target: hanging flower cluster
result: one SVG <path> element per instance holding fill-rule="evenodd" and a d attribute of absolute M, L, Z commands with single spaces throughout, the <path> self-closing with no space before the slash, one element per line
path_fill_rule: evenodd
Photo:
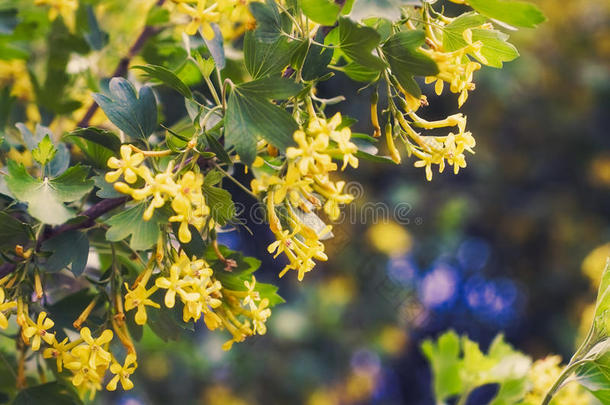
<path fill-rule="evenodd" d="M 303 280 L 305 274 L 314 268 L 316 260 L 323 261 L 327 260 L 322 241 L 330 236 L 332 226 L 320 226 L 317 222 L 312 225 L 307 216 L 322 208 L 330 220 L 337 220 L 340 215 L 340 206 L 352 202 L 353 196 L 344 192 L 345 181 L 331 181 L 330 174 L 339 168 L 332 158 L 337 157 L 342 163 L 341 171 L 350 166 L 357 169 L 359 161 L 355 156 L 358 148 L 351 141 L 351 129 L 341 126 L 342 118 L 340 112 L 330 119 L 316 117 L 315 111 L 306 129 L 294 132 L 294 141 L 299 146 L 287 148 L 282 170 L 272 175 L 261 171 L 260 175 L 252 181 L 251 186 L 254 193 L 262 196 L 266 203 L 269 226 L 277 240 L 268 246 L 268 251 L 276 257 L 283 253 L 290 261 L 281 272 L 280 278 L 290 270 L 298 271 L 298 280 Z M 260 157 L 254 165 L 262 168 L 266 165 L 265 161 Z"/>
<path fill-rule="evenodd" d="M 170 222 L 180 223 L 178 235 L 180 241 L 184 243 L 190 242 L 192 237 L 189 225 L 193 226 L 200 232 L 208 220 L 210 211 L 202 192 L 203 180 L 203 175 L 192 171 L 188 171 L 178 178 L 175 172 L 173 163 L 169 163 L 165 170 L 153 176 L 149 167 L 141 165 L 145 157 L 142 152 L 133 153 L 133 147 L 124 144 L 120 149 L 121 159 L 111 157 L 108 161 L 108 167 L 115 170 L 108 172 L 105 177 L 106 181 L 114 184 L 114 188 L 121 193 L 129 195 L 136 201 L 147 201 L 149 204 L 143 215 L 144 220 L 150 220 L 156 209 L 163 207 L 167 201 L 171 200 L 171 207 L 174 214 L 169 218 Z M 131 186 L 141 178 L 144 182 L 144 186 L 140 188 L 135 188 Z M 122 176 L 125 182 L 116 181 Z"/>

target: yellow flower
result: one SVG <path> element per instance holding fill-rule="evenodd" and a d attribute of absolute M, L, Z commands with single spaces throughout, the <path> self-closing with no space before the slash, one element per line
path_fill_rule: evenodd
<path fill-rule="evenodd" d="M 122 159 L 118 159 L 115 157 L 111 157 L 107 163 L 108 167 L 116 170 L 106 173 L 105 180 L 109 183 L 113 183 L 117 181 L 122 174 L 126 182 L 130 184 L 135 183 L 138 177 L 137 172 L 137 167 L 144 161 L 144 155 L 141 153 L 132 154 L 133 151 L 129 145 L 122 145 L 120 149 L 120 154 Z"/>
<path fill-rule="evenodd" d="M 192 236 L 188 226 L 192 225 L 198 230 L 202 229 L 209 214 L 209 208 L 206 204 L 202 191 L 203 181 L 203 175 L 189 171 L 184 174 L 178 183 L 178 189 L 172 200 L 171 206 L 176 215 L 170 217 L 169 222 L 180 222 L 178 237 L 182 243 L 187 243 L 191 241 Z"/>
<path fill-rule="evenodd" d="M 348 126 L 339 130 L 337 128 L 342 124 L 342 117 L 340 113 L 336 113 L 329 121 L 321 118 L 315 118 L 310 121 L 308 128 L 309 132 L 314 135 L 318 135 L 323 134 L 328 140 L 328 138 L 337 143 L 339 151 L 343 156 L 343 163 L 342 170 L 344 170 L 348 164 L 354 168 L 358 168 L 358 160 L 354 155 L 358 150 L 356 145 L 350 141 L 351 137 L 351 131 Z"/>
<path fill-rule="evenodd" d="M 125 286 L 128 292 L 125 296 L 125 310 L 130 311 L 137 307 L 135 318 L 136 325 L 144 325 L 147 321 L 147 317 L 146 306 L 150 306 L 154 308 L 160 308 L 160 305 L 148 298 L 159 288 L 154 286 L 150 289 L 145 288 L 150 277 L 152 270 L 148 269 L 142 278 L 134 289 L 131 291 L 126 283 Z"/>
<path fill-rule="evenodd" d="M 56 361 L 57 370 L 61 373 L 63 369 L 63 365 L 65 361 L 69 358 L 67 345 L 68 347 L 69 341 L 66 337 L 61 343 L 55 340 L 51 343 L 51 347 L 44 349 L 43 354 L 43 358 L 48 359 L 54 358 Z"/>
<path fill-rule="evenodd" d="M 72 384 L 76 387 L 84 386 L 93 390 L 101 390 L 101 381 L 103 374 L 98 372 L 98 369 L 90 366 L 90 362 L 91 350 L 89 346 L 85 345 L 81 345 L 74 348 L 70 353 L 71 359 L 65 363 L 65 367 L 73 372 Z M 100 371 L 105 371 L 105 368 L 100 368 Z"/>
<path fill-rule="evenodd" d="M 78 0 L 35 0 L 34 4 L 39 6 L 46 5 L 50 6 L 48 16 L 49 20 L 54 21 L 57 17 L 57 16 L 61 15 L 65 23 L 70 29 L 74 29 L 75 19 L 74 14 L 78 7 Z"/>
<path fill-rule="evenodd" d="M 17 307 L 17 302 L 11 301 L 13 302 L 5 302 L 5 294 L 4 290 L 0 287 L 0 329 L 6 329 L 8 326 L 8 320 L 6 316 L 3 312 Z"/>
<path fill-rule="evenodd" d="M 286 153 L 287 158 L 293 160 L 298 159 L 297 166 L 302 175 L 306 175 L 310 173 L 324 173 L 330 170 L 335 170 L 335 166 L 332 162 L 330 156 L 323 153 L 327 150 L 329 143 L 329 138 L 326 134 L 321 133 L 314 137 L 308 137 L 305 132 L 299 130 L 294 133 L 293 137 L 299 148 L 291 147 L 287 148 Z"/>
<path fill-rule="evenodd" d="M 11 95 L 23 100 L 32 100 L 34 94 L 28 71 L 26 60 L 16 59 L 11 60 L 0 60 L 0 87 L 11 86 L 12 84 Z"/>
<path fill-rule="evenodd" d="M 136 355 L 131 353 L 126 356 L 125 360 L 124 365 L 120 365 L 119 363 L 115 362 L 111 365 L 110 370 L 115 375 L 110 381 L 107 385 L 107 390 L 111 391 L 115 391 L 117 387 L 119 380 L 124 390 L 131 390 L 134 386 L 134 385 L 130 378 L 137 368 Z"/>
<path fill-rule="evenodd" d="M 529 377 L 531 384 L 531 389 L 526 395 L 521 405 L 537 405 L 541 403 L 548 391 L 559 377 L 562 371 L 560 356 L 549 356 L 545 358 L 535 361 L 532 366 L 529 373 Z M 567 405 L 586 404 L 590 403 L 590 398 L 582 387 L 577 382 L 572 382 L 563 387 L 555 396 L 551 402 L 551 405 Z"/>
<path fill-rule="evenodd" d="M 47 318 L 47 312 L 41 312 L 38 316 L 36 324 L 30 318 L 27 322 L 31 324 L 23 330 L 24 335 L 29 339 L 31 339 L 31 347 L 33 351 L 37 351 L 40 349 L 41 341 L 43 341 L 50 345 L 55 341 L 55 335 L 47 331 L 54 326 L 54 322 L 49 318 Z"/>
<path fill-rule="evenodd" d="M 185 31 L 188 35 L 194 35 L 200 27 L 203 35 L 208 41 L 214 38 L 215 34 L 211 24 L 219 21 L 220 15 L 216 10 L 218 6 L 218 2 L 213 2 L 211 6 L 206 8 L 207 0 L 198 0 L 195 8 L 184 3 L 180 3 L 178 6 L 178 10 L 190 16 L 192 21 L 186 26 Z"/>
<path fill-rule="evenodd" d="M 200 298 L 200 294 L 197 292 L 187 292 L 185 288 L 193 285 L 193 280 L 182 278 L 181 266 L 180 262 L 175 264 L 170 267 L 170 278 L 162 277 L 157 278 L 155 283 L 157 287 L 167 290 L 165 297 L 165 305 L 169 308 L 174 308 L 176 294 L 179 294 L 183 301 L 195 301 Z M 190 262 L 183 251 L 180 260 Z"/>
<path fill-rule="evenodd" d="M 90 351 L 89 365 L 92 369 L 102 365 L 108 365 L 111 361 L 112 358 L 109 352 L 104 349 L 103 346 L 108 344 L 113 338 L 113 332 L 108 329 L 104 330 L 100 336 L 96 339 L 93 338 L 89 328 L 86 327 L 81 329 L 80 333 L 82 338 L 88 346 Z"/>
<path fill-rule="evenodd" d="M 258 333 L 260 335 L 265 335 L 267 330 L 265 322 L 271 314 L 271 311 L 268 307 L 270 301 L 266 298 L 262 299 L 257 307 L 252 303 L 253 308 L 251 309 L 251 313 L 254 327 L 253 329 L 254 333 Z"/>

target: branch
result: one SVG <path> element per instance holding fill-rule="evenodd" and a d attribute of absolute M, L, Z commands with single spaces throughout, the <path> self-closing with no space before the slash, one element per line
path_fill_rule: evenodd
<path fill-rule="evenodd" d="M 129 200 L 129 197 L 118 197 L 120 198 L 109 199 L 105 199 L 97 203 L 79 215 L 81 217 L 86 217 L 86 219 L 81 222 L 73 223 L 66 223 L 50 229 L 48 232 L 43 232 L 36 242 L 36 251 L 39 251 L 43 242 L 53 237 L 72 230 L 84 229 L 89 228 L 95 225 L 95 220 L 107 213 L 119 207 Z M 14 263 L 6 262 L 0 266 L 0 279 L 14 272 L 20 263 Z"/>
<path fill-rule="evenodd" d="M 145 27 L 130 49 L 127 55 L 120 60 L 111 77 L 125 76 L 127 73 L 130 61 L 138 54 L 145 44 L 147 40 L 161 31 L 160 27 L 146 26 Z M 77 124 L 77 126 L 82 128 L 88 126 L 90 121 L 97 110 L 99 106 L 94 102 L 93 102 L 83 117 Z M 158 0 L 154 7 L 159 7 L 166 1 L 164 0 Z"/>

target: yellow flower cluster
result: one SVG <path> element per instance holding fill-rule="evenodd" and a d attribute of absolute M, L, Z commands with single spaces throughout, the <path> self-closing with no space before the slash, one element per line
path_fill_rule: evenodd
<path fill-rule="evenodd" d="M 32 100 L 34 94 L 27 67 L 25 60 L 19 59 L 12 59 L 10 60 L 0 60 L 0 87 L 4 88 L 5 87 L 11 86 L 11 95 L 23 100 Z"/>
<path fill-rule="evenodd" d="M 474 154 L 473 148 L 476 146 L 476 141 L 470 132 L 466 131 L 466 118 L 461 114 L 457 114 L 450 116 L 443 120 L 433 121 L 427 121 L 420 118 L 414 113 L 408 114 L 412 120 L 411 124 L 400 125 L 413 142 L 409 142 L 407 149 L 410 155 L 412 154 L 421 159 L 414 163 L 415 167 L 425 167 L 426 177 L 429 182 L 432 178 L 432 165 L 435 164 L 439 166 L 439 173 L 443 172 L 446 164 L 453 166 L 454 174 L 458 174 L 460 168 L 465 168 L 467 164 L 465 158 L 464 152 L 467 151 Z M 447 127 L 457 127 L 457 133 L 450 132 L 447 136 L 423 136 L 413 130 L 411 125 L 427 129 L 435 129 Z"/>
<path fill-rule="evenodd" d="M 287 161 L 282 175 L 269 175 L 264 173 L 250 184 L 253 192 L 266 198 L 267 213 L 270 227 L 277 240 L 268 247 L 268 251 L 276 256 L 284 252 L 290 263 L 280 272 L 280 277 L 290 270 L 297 270 L 299 280 L 303 280 L 304 274 L 312 270 L 315 265 L 314 259 L 323 261 L 327 260 L 321 240 L 330 235 L 331 226 L 320 229 L 314 229 L 311 224 L 304 220 L 304 216 L 321 207 L 332 221 L 340 216 L 340 205 L 352 203 L 353 196 L 343 192 L 346 183 L 342 181 L 333 182 L 329 177 L 329 173 L 337 170 L 337 165 L 331 159 L 335 157 L 343 161 L 342 170 L 349 165 L 354 168 L 358 168 L 357 147 L 351 140 L 351 132 L 349 128 L 340 128 L 342 118 L 338 112 L 332 119 L 313 118 L 305 131 L 299 130 L 295 132 L 294 139 L 298 146 L 288 148 L 286 152 Z M 261 159 L 254 166 L 264 164 Z"/>
<path fill-rule="evenodd" d="M 130 378 L 137 368 L 135 352 L 127 354 L 124 363 L 120 364 L 108 349 L 114 335 L 113 331 L 105 328 L 98 337 L 94 337 L 90 329 L 86 327 L 81 329 L 79 338 L 72 341 L 65 337 L 60 343 L 52 329 L 56 324 L 43 312 L 39 312 L 36 322 L 30 318 L 26 305 L 18 303 L 18 311 L 17 321 L 21 328 L 21 337 L 25 344 L 30 346 L 31 350 L 35 352 L 39 351 L 43 343 L 47 346 L 42 350 L 42 356 L 47 359 L 55 359 L 57 371 L 61 373 L 65 369 L 69 370 L 72 374 L 71 382 L 83 397 L 88 392 L 92 400 L 96 392 L 101 390 L 108 370 L 113 375 L 105 386 L 108 391 L 115 391 L 119 382 L 125 391 L 133 388 L 133 384 Z"/>
<path fill-rule="evenodd" d="M 537 405 L 542 402 L 546 394 L 561 374 L 562 370 L 560 356 L 550 356 L 536 361 L 532 366 L 529 373 L 529 379 L 532 384 L 531 390 L 527 393 L 521 405 Z M 565 405 L 586 404 L 590 402 L 590 398 L 582 386 L 576 383 L 569 383 L 557 393 L 551 402 L 551 405 Z"/>
<path fill-rule="evenodd" d="M 202 259 L 190 258 L 182 251 L 169 268 L 169 274 L 159 275 L 150 288 L 147 286 L 153 273 L 151 269 L 146 270 L 131 289 L 126 284 L 125 307 L 126 312 L 137 308 L 135 319 L 137 324 L 144 325 L 148 319 L 146 307 L 161 307 L 150 297 L 160 289 L 165 290 L 164 303 L 167 308 L 174 308 L 177 298 L 183 303 L 183 319 L 185 323 L 190 321 L 197 322 L 203 317 L 204 322 L 209 330 L 226 329 L 232 334 L 232 339 L 225 343 L 223 348 L 228 351 L 234 342 L 241 342 L 248 336 L 256 334 L 262 335 L 266 333 L 265 323 L 271 312 L 268 298 L 261 299 L 260 295 L 256 289 L 256 279 L 244 282 L 245 291 L 236 291 L 223 288 L 221 282 L 214 277 L 214 272 L 207 262 Z"/>
<path fill-rule="evenodd" d="M 6 301 L 6 298 L 4 289 L 0 288 L 0 329 L 6 329 L 8 326 L 8 318 L 5 314 L 5 312 L 17 307 L 17 302 L 13 301 Z"/>
<path fill-rule="evenodd" d="M 144 220 L 151 220 L 155 210 L 164 206 L 167 201 L 171 199 L 171 205 L 174 215 L 169 218 L 169 222 L 180 222 L 178 234 L 179 240 L 184 243 L 190 243 L 192 236 L 188 225 L 192 225 L 200 232 L 209 219 L 210 210 L 205 201 L 202 190 L 204 179 L 202 174 L 189 171 L 183 174 L 180 178 L 176 179 L 173 163 L 169 164 L 164 172 L 153 175 L 148 167 L 140 164 L 144 161 L 145 156 L 140 152 L 133 153 L 133 149 L 128 145 L 123 145 L 120 149 L 121 159 L 112 156 L 108 161 L 108 167 L 115 170 L 106 173 L 105 180 L 109 183 L 115 183 L 114 188 L 121 193 L 129 195 L 136 201 L 149 200 L 149 204 L 143 215 Z M 140 179 L 144 180 L 144 185 L 141 189 L 131 187 Z M 121 175 L 126 182 L 118 181 Z"/>
<path fill-rule="evenodd" d="M 39 6 L 49 6 L 49 12 L 48 14 L 49 20 L 54 21 L 58 16 L 62 17 L 67 27 L 73 29 L 75 25 L 75 13 L 78 8 L 78 0 L 35 0 L 34 3 Z"/>
<path fill-rule="evenodd" d="M 459 94 L 458 101 L 459 108 L 464 104 L 468 97 L 468 92 L 474 90 L 473 73 L 481 68 L 481 64 L 470 59 L 467 55 L 473 55 L 484 64 L 488 62 L 481 52 L 483 45 L 481 41 L 473 41 L 472 36 L 472 28 L 464 30 L 462 36 L 467 45 L 455 51 L 449 52 L 445 50 L 443 45 L 442 40 L 438 39 L 429 23 L 426 30 L 426 42 L 430 48 L 422 48 L 421 51 L 435 61 L 440 72 L 435 76 L 426 77 L 425 83 L 435 83 L 435 91 L 437 95 L 441 95 L 443 91 L 445 82 L 449 84 L 449 88 L 452 93 Z M 441 28 L 453 20 L 443 16 L 442 19 L 435 20 L 434 25 Z M 493 28 L 490 24 L 485 24 L 475 28 L 488 29 Z"/>
<path fill-rule="evenodd" d="M 251 0 L 171 0 L 177 5 L 176 10 L 190 19 L 189 23 L 184 28 L 184 32 L 189 35 L 195 35 L 199 29 L 203 36 L 209 40 L 213 39 L 215 35 L 212 24 L 218 24 L 225 40 L 230 40 L 237 37 L 243 33 L 246 28 L 255 24 L 255 21 L 248 9 L 248 5 Z"/>

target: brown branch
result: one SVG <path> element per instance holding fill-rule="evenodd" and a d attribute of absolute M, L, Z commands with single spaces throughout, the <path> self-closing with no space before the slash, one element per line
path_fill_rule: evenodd
<path fill-rule="evenodd" d="M 129 200 L 129 197 L 118 197 L 120 198 L 105 199 L 97 203 L 79 215 L 81 217 L 86 217 L 86 219 L 81 222 L 71 223 L 66 223 L 50 229 L 49 231 L 43 233 L 36 242 L 36 251 L 39 251 L 43 242 L 51 238 L 72 230 L 86 229 L 95 225 L 95 220 L 107 213 L 119 207 Z M 6 262 L 0 266 L 0 279 L 16 271 L 19 263 L 14 263 Z"/>
<path fill-rule="evenodd" d="M 147 40 L 161 31 L 161 28 L 152 26 L 146 26 L 143 30 L 129 50 L 128 54 L 120 60 L 111 77 L 124 77 L 127 73 L 130 61 L 141 51 Z M 94 101 L 87 110 L 84 116 L 77 124 L 77 126 L 82 128 L 88 126 L 90 121 L 99 107 Z M 165 0 L 158 0 L 155 6 L 156 7 L 162 6 Z"/>

